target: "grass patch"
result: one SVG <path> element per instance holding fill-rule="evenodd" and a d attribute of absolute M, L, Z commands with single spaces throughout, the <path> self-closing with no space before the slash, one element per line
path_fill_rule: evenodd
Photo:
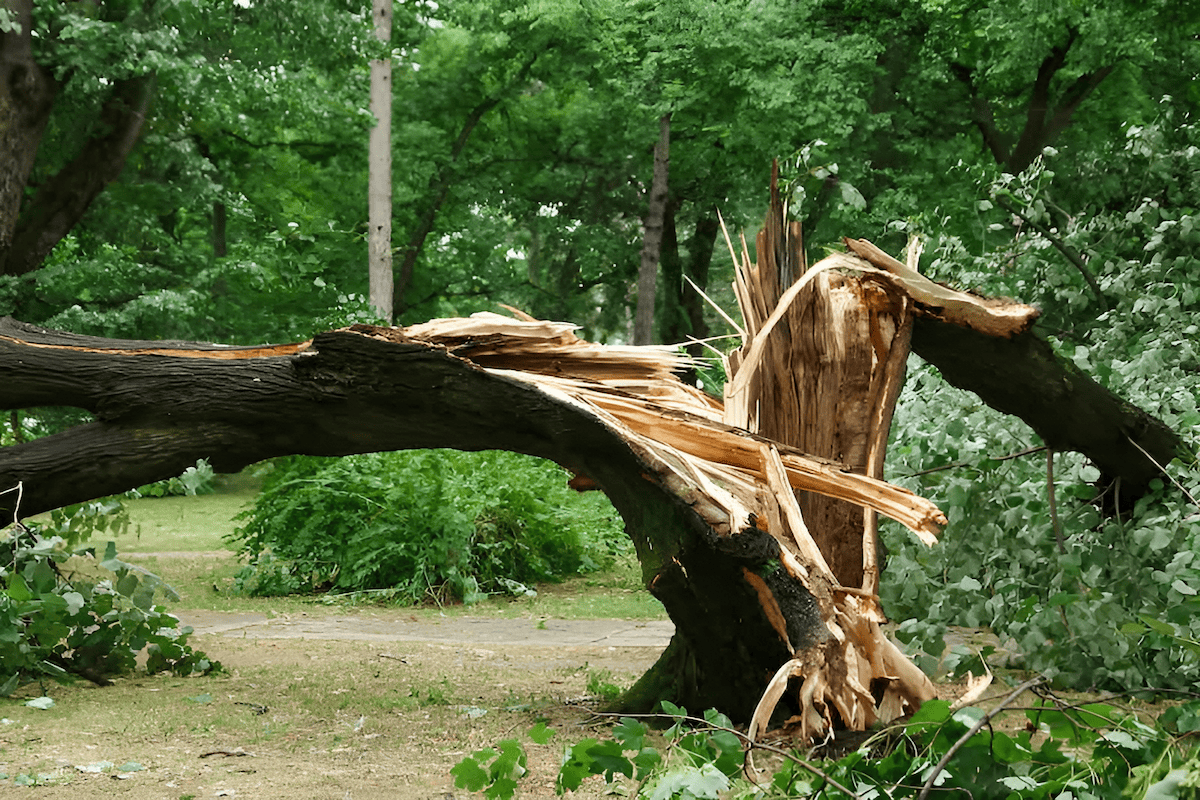
<path fill-rule="evenodd" d="M 174 552 L 190 552 L 232 550 L 233 546 L 222 540 L 237 527 L 233 519 L 255 499 L 258 483 L 238 475 L 218 482 L 215 493 L 204 495 L 138 499 L 125 502 L 131 521 L 131 534 L 117 538 L 118 549 L 124 553 Z"/>
<path fill-rule="evenodd" d="M 234 577 L 243 565 L 225 540 L 237 525 L 234 518 L 254 501 L 259 482 L 247 475 L 219 476 L 214 493 L 187 497 L 143 498 L 126 502 L 133 532 L 117 539 L 118 554 L 160 577 L 180 595 L 180 600 L 166 603 L 171 608 L 234 612 L 260 612 L 270 616 L 301 613 L 318 614 L 377 604 L 372 593 L 318 596 L 251 597 L 233 593 Z M 632 554 L 617 556 L 609 569 L 560 582 L 537 585 L 537 597 L 494 596 L 470 605 L 423 606 L 412 608 L 416 616 L 478 616 L 498 618 L 621 619 L 667 619 L 665 609 L 642 585 L 640 565 Z"/>

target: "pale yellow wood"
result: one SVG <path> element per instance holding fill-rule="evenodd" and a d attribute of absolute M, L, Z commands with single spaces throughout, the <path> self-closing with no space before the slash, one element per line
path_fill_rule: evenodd
<path fill-rule="evenodd" d="M 406 329 L 371 329 L 362 333 L 398 341 L 421 341 L 468 360 L 502 378 L 528 383 L 561 402 L 585 411 L 619 435 L 646 467 L 649 476 L 683 501 L 719 536 L 735 536 L 748 529 L 753 514 L 781 544 L 780 563 L 815 597 L 830 635 L 782 666 L 754 715 L 752 736 L 762 729 L 793 676 L 802 678 L 797 700 L 802 711 L 796 723 L 803 738 L 824 737 L 836 717 L 858 729 L 911 711 L 932 693 L 928 680 L 888 640 L 877 623 L 884 618 L 873 590 L 838 586 L 825 558 L 808 530 L 794 492 L 814 492 L 841 499 L 896 519 L 929 545 L 945 519 L 935 505 L 905 489 L 749 433 L 764 400 L 750 391 L 747 377 L 756 369 L 785 369 L 787 365 L 764 362 L 765 342 L 787 313 L 785 302 L 770 312 L 754 304 L 757 281 L 765 278 L 744 254 L 737 280 L 751 310 L 743 327 L 743 348 L 729 357 L 734 380 L 743 380 L 726 405 L 678 380 L 676 373 L 690 363 L 674 348 L 607 347 L 580 340 L 571 324 L 485 314 L 462 320 L 436 320 Z M 857 271 L 876 271 L 860 259 L 844 255 L 812 267 L 802 280 L 848 264 Z M 890 383 L 873 391 L 872 408 L 895 391 Z M 879 678 L 889 683 L 879 704 L 868 689 Z M 895 337 L 889 329 L 880 340 Z"/>
<path fill-rule="evenodd" d="M 868 241 L 846 239 L 845 243 L 854 253 L 890 275 L 919 306 L 921 313 L 992 336 L 1011 337 L 1028 329 L 1040 313 L 1035 307 L 1014 302 L 994 300 L 948 288 L 932 281 L 886 253 Z"/>

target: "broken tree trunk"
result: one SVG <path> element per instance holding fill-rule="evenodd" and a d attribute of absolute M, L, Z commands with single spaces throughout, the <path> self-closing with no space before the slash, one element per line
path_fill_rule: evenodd
<path fill-rule="evenodd" d="M 626 708 L 650 709 L 661 698 L 696 709 L 713 707 L 760 727 L 774 710 L 812 738 L 837 726 L 860 729 L 905 713 L 933 695 L 931 683 L 881 633 L 873 514 L 890 515 L 929 544 L 944 519 L 933 504 L 878 479 L 913 315 L 932 318 L 989 336 L 1015 340 L 1027 331 L 1037 311 L 1014 303 L 992 302 L 937 286 L 864 242 L 849 242 L 858 255 L 836 254 L 807 269 L 777 201 L 758 248 L 761 264 L 740 258 L 737 288 L 745 316 L 742 346 L 730 356 L 726 403 L 721 403 L 676 379 L 687 359 L 668 348 L 599 346 L 576 339 L 569 324 L 485 315 L 399 328 L 364 326 L 329 332 L 301 344 L 245 348 L 171 342 L 120 342 L 49 331 L 7 319 L 0 321 L 0 409 L 63 405 L 90 410 L 97 421 L 47 438 L 0 449 L 0 488 L 20 487 L 0 496 L 0 513 L 11 519 L 177 475 L 201 457 L 220 471 L 234 471 L 263 458 L 292 453 L 326 455 L 413 448 L 504 449 L 548 458 L 594 480 L 624 517 L 650 591 L 664 603 L 677 631 L 660 661 L 625 697 Z"/>
<path fill-rule="evenodd" d="M 1132 505 L 1162 473 L 1162 466 L 1189 451 L 1181 436 L 1157 418 L 1130 404 L 1054 353 L 1050 344 L 1025 324 L 1008 332 L 972 310 L 972 302 L 963 302 L 964 295 L 924 279 L 915 270 L 915 265 L 904 265 L 863 240 L 845 240 L 852 252 L 893 275 L 921 297 L 912 337 L 914 352 L 936 367 L 949 384 L 976 393 L 988 406 L 1023 419 L 1051 450 L 1081 452 L 1103 472 L 1098 488 L 1113 490 L 1103 505 L 1110 512 Z M 982 301 L 1002 318 L 1005 313 L 994 301 Z M 1012 305 L 1007 313 L 1014 314 L 1031 307 Z"/>
<path fill-rule="evenodd" d="M 235 348 L 172 342 L 121 342 L 54 332 L 6 319 L 0 322 L 0 407 L 67 405 L 90 410 L 98 420 L 57 435 L 0 450 L 0 484 L 21 489 L 1 496 L 8 519 L 112 493 L 177 474 L 203 456 L 222 472 L 286 452 L 326 455 L 404 448 L 505 449 L 549 458 L 591 478 L 606 492 L 626 521 L 651 591 L 665 603 L 677 627 L 671 673 L 658 670 L 636 695 L 648 703 L 666 697 L 695 708 L 716 707 L 745 720 L 780 663 L 831 638 L 825 614 L 834 588 L 814 547 L 795 554 L 779 545 L 777 493 L 798 490 L 830 494 L 891 516 L 930 540 L 943 518 L 934 506 L 909 492 L 725 424 L 721 404 L 673 377 L 685 360 L 669 349 L 604 347 L 579 341 L 566 324 L 480 315 L 467 320 L 443 320 L 402 329 L 362 326 L 322 334 L 307 343 L 269 347 Z M 870 690 L 892 695 L 892 714 L 929 696 L 928 682 L 892 646 L 864 657 Z M 790 698 L 790 712 L 825 700 Z M 844 723 L 860 727 L 869 718 L 846 711 Z"/>

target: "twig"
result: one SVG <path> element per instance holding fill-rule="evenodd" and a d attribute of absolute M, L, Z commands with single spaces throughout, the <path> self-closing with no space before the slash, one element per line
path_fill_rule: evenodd
<path fill-rule="evenodd" d="M 747 336 L 745 330 L 728 314 L 702 289 L 687 275 L 682 275 L 686 282 L 715 310 L 718 315 L 744 339 Z"/>
<path fill-rule="evenodd" d="M 1064 242 L 1055 236 L 1044 226 L 1027 216 L 1010 203 L 1001 195 L 997 194 L 993 196 L 999 206 L 1012 214 L 1019 217 L 1036 230 L 1067 258 L 1071 265 L 1077 269 L 1089 286 L 1097 300 L 1106 311 L 1110 308 L 1108 302 L 1097 281 L 1091 274 L 1081 256 Z"/>
<path fill-rule="evenodd" d="M 247 752 L 240 747 L 232 751 L 226 750 L 216 750 L 203 753 L 197 757 L 201 759 L 219 755 L 229 757 L 250 757 L 255 754 Z"/>
<path fill-rule="evenodd" d="M 1161 464 L 1149 453 L 1127 434 L 1125 434 L 1127 440 L 1154 464 L 1160 471 L 1165 476 L 1198 508 L 1200 508 L 1200 504 L 1193 495 L 1172 476 L 1166 471 L 1165 467 Z"/>
<path fill-rule="evenodd" d="M 924 784 L 916 800 L 926 800 L 936 780 L 952 758 L 967 742 L 996 716 L 1005 710 L 1009 703 L 1031 688 L 1045 681 L 1044 676 L 1039 675 L 1027 681 L 1019 686 L 994 709 L 988 712 L 954 743 L 936 765 Z"/>
<path fill-rule="evenodd" d="M 1046 448 L 1047 459 L 1046 463 L 1047 485 L 1048 500 L 1050 517 L 1060 555 L 1065 555 L 1066 551 L 1062 528 L 1057 512 L 1056 498 L 1053 475 L 1054 453 L 1052 449 Z"/>
<path fill-rule="evenodd" d="M 897 476 L 900 478 L 908 478 L 915 477 L 955 468 L 975 466 L 972 462 L 957 462 L 916 472 L 905 475 Z M 1000 462 L 1017 458 L 1037 453 L 1047 449 L 1046 445 L 1041 445 L 999 457 L 987 457 L 988 460 Z"/>
<path fill-rule="evenodd" d="M 14 491 L 18 494 L 16 504 L 13 510 L 13 524 L 20 525 L 19 509 L 23 498 L 23 481 L 18 481 L 16 486 L 0 491 L 0 496 Z"/>

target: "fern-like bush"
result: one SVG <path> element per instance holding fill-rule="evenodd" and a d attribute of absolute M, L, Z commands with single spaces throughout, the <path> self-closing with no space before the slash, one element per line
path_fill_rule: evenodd
<path fill-rule="evenodd" d="M 597 493 L 579 495 L 567 488 L 567 473 L 546 461 L 504 452 L 415 451 L 326 458 L 295 456 L 277 461 L 253 507 L 241 515 L 244 525 L 233 534 L 250 563 L 236 582 L 241 590 L 258 595 L 379 590 L 399 602 L 454 599 L 473 601 L 488 593 L 532 594 L 531 584 L 595 570 L 626 546 L 618 517 L 606 499 Z"/>

